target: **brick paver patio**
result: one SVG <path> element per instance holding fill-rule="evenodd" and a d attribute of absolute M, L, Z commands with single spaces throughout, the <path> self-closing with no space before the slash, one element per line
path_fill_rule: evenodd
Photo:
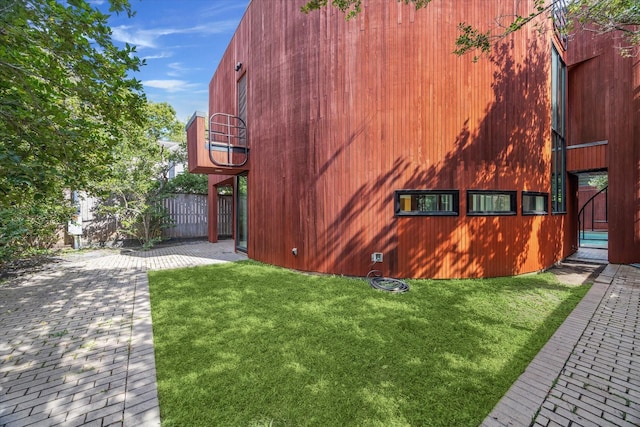
<path fill-rule="evenodd" d="M 156 385 L 155 364 L 146 269 L 172 268 L 237 260 L 245 257 L 234 253 L 232 241 L 215 244 L 201 243 L 155 249 L 147 252 L 105 250 L 67 257 L 61 262 L 47 266 L 45 270 L 0 284 L 0 426 L 74 426 L 79 425 L 112 426 L 152 426 L 160 424 Z"/>
<path fill-rule="evenodd" d="M 580 303 L 485 420 L 482 426 L 640 426 L 640 269 L 624 265 L 608 265 Z"/>

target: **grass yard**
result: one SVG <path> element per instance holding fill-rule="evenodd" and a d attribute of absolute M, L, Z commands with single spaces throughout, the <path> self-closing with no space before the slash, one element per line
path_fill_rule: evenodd
<path fill-rule="evenodd" d="M 480 423 L 588 290 L 588 286 L 562 286 L 551 273 L 498 279 L 430 281 L 413 279 L 409 293 L 393 294 L 373 290 L 364 280 L 302 274 L 250 261 L 149 273 L 159 397 L 163 426 L 475 426 Z"/>

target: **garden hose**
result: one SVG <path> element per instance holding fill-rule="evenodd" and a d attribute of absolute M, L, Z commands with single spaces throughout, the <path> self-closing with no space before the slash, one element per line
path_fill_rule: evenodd
<path fill-rule="evenodd" d="M 382 272 L 379 270 L 370 270 L 366 277 L 367 280 L 372 288 L 388 292 L 397 293 L 403 293 L 409 291 L 409 286 L 406 282 L 396 279 L 384 277 L 382 276 Z"/>

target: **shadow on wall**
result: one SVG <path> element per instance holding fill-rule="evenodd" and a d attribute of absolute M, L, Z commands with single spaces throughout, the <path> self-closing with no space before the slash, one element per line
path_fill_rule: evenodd
<path fill-rule="evenodd" d="M 330 260 L 314 266 L 319 271 L 327 270 L 327 262 L 332 264 L 331 271 L 346 274 L 366 274 L 366 271 L 354 271 L 354 265 L 365 266 L 370 252 L 381 251 L 385 253 L 384 273 L 400 277 L 475 277 L 508 275 L 538 270 L 543 266 L 548 266 L 558 259 L 562 246 L 557 225 L 562 220 L 549 216 L 522 216 L 519 203 L 517 216 L 466 216 L 466 189 L 518 190 L 518 201 L 523 190 L 548 192 L 550 187 L 550 103 L 548 89 L 550 54 L 533 40 L 529 46 L 528 52 L 537 52 L 520 63 L 514 61 L 512 43 L 505 43 L 497 47 L 489 61 L 497 67 L 492 85 L 494 101 L 486 107 L 483 118 L 475 128 L 470 128 L 468 118 L 455 139 L 454 149 L 446 154 L 442 160 L 431 164 L 417 164 L 404 154 L 396 158 L 391 169 L 360 186 L 320 238 L 324 245 L 320 249 Z M 456 217 L 393 217 L 394 190 L 401 189 L 460 189 L 460 215 Z M 382 228 L 369 231 L 364 224 L 370 224 L 369 214 L 388 218 Z M 328 169 L 325 164 L 320 170 L 325 174 Z"/>

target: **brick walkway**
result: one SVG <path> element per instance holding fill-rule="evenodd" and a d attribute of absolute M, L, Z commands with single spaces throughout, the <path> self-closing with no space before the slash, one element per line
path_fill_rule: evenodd
<path fill-rule="evenodd" d="M 0 284 L 0 426 L 74 426 L 78 425 L 105 426 L 152 426 L 160 424 L 156 385 L 154 353 L 146 270 L 181 267 L 238 260 L 245 258 L 233 252 L 233 242 L 225 241 L 217 244 L 201 243 L 161 248 L 146 252 L 103 250 L 65 257 L 60 263 L 48 265 L 44 270 Z"/>
<path fill-rule="evenodd" d="M 509 426 L 640 426 L 640 269 L 623 265 L 608 265 L 587 294 L 483 423 L 484 427 Z"/>

